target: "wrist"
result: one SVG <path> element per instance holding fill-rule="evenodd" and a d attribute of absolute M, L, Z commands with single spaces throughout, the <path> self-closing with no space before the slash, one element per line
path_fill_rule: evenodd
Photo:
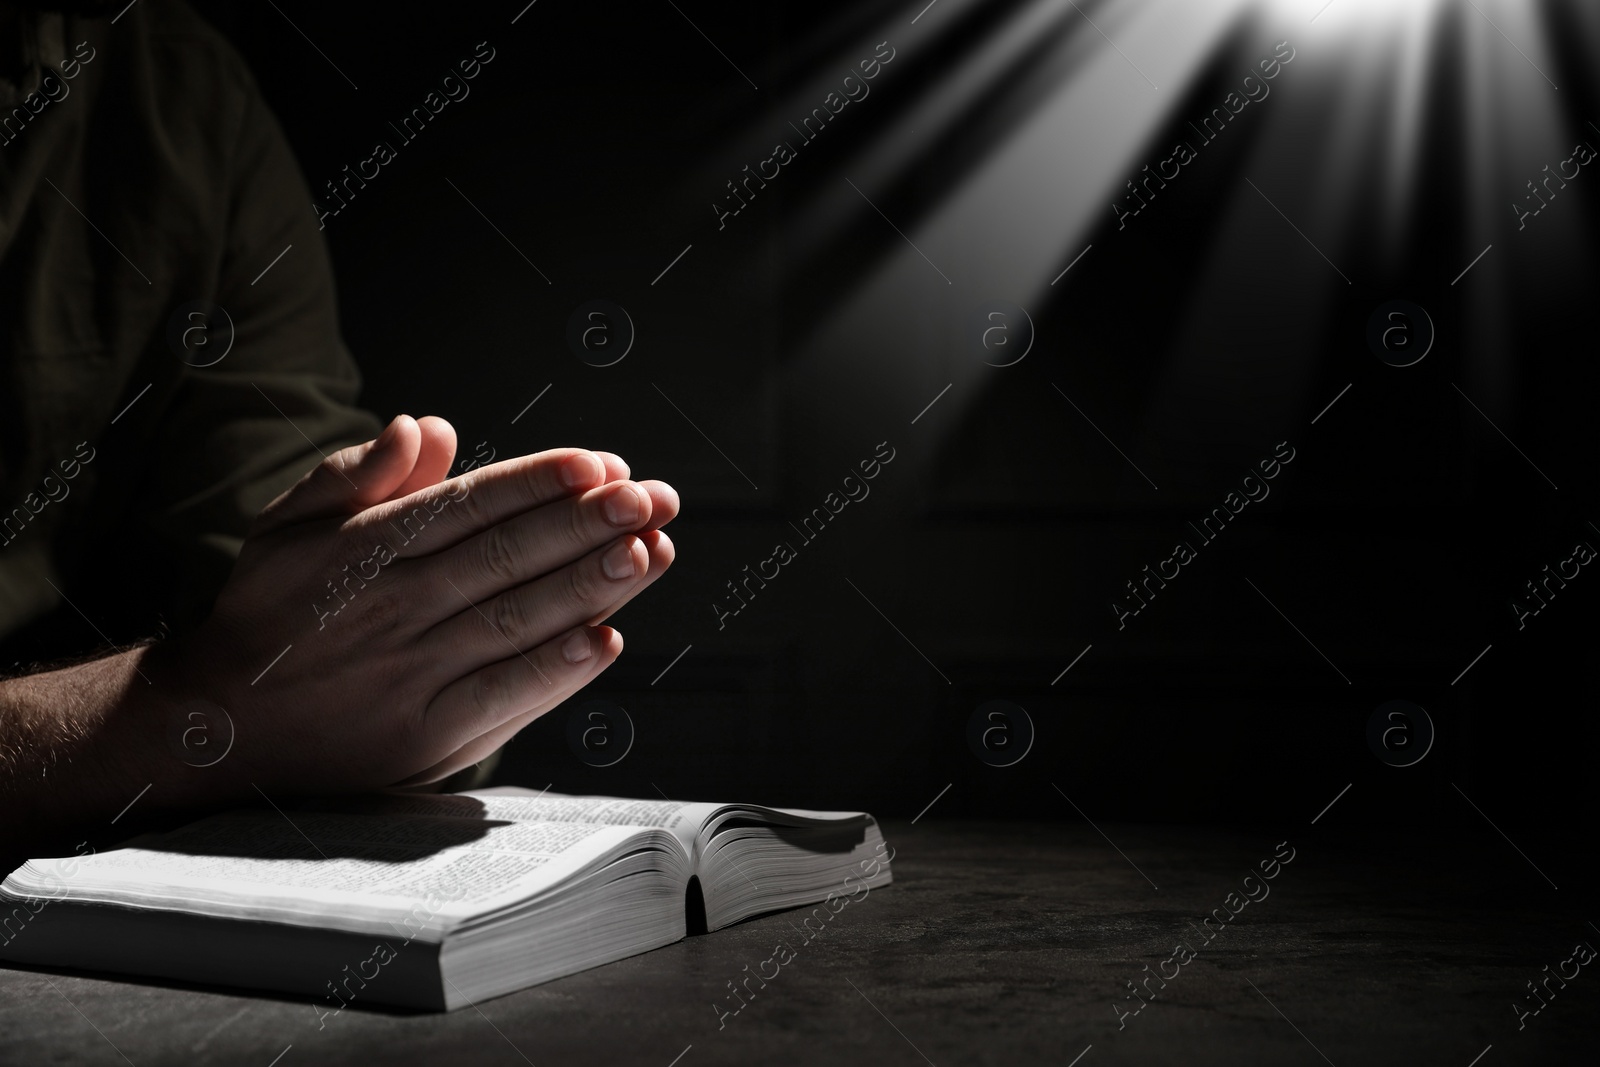
<path fill-rule="evenodd" d="M 149 809 L 197 807 L 239 800 L 250 787 L 229 771 L 238 769 L 225 761 L 232 753 L 234 739 L 233 720 L 209 691 L 205 681 L 187 668 L 187 657 L 182 641 L 147 646 L 127 652 L 126 677 L 121 697 L 108 708 L 103 734 L 94 747 L 102 782 L 131 801 L 137 795 L 141 807 Z"/>

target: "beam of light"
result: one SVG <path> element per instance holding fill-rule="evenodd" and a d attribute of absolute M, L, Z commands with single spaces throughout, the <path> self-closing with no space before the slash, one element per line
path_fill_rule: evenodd
<path fill-rule="evenodd" d="M 1308 418 L 1328 401 L 1303 353 L 1317 348 L 1318 311 L 1343 298 L 1338 271 L 1361 286 L 1384 282 L 1401 260 L 1417 263 L 1416 218 L 1438 191 L 1423 187 L 1444 177 L 1465 191 L 1457 248 L 1421 250 L 1446 262 L 1439 285 L 1508 230 L 1512 197 L 1592 130 L 1567 130 L 1557 108 L 1559 74 L 1538 13 L 1511 0 L 1101 0 L 1028 0 L 955 52 L 939 34 L 968 16 L 976 0 L 944 0 L 913 27 L 899 16 L 874 23 L 850 42 L 834 41 L 836 66 L 846 67 L 886 37 L 898 51 L 897 67 L 843 121 L 869 124 L 874 133 L 830 172 L 816 167 L 786 187 L 781 240 L 795 259 L 843 246 L 872 264 L 806 333 L 783 372 L 820 439 L 838 395 L 816 381 L 842 382 L 877 408 L 899 396 L 908 420 L 940 387 L 954 386 L 917 432 L 953 422 L 995 372 L 976 359 L 952 358 L 967 307 L 991 296 L 1040 307 L 1052 296 L 1051 283 L 1113 217 L 1111 205 L 1149 162 L 1153 137 L 1185 120 L 1185 97 L 1223 51 L 1243 53 L 1240 77 L 1263 48 L 1287 38 L 1297 58 L 1238 122 L 1255 128 L 1225 135 L 1252 142 L 1230 165 L 1209 156 L 1198 167 L 1225 167 L 1236 188 L 1207 206 L 1220 219 L 1188 292 L 1172 313 L 1179 351 L 1072 353 L 1081 359 L 1162 359 L 1143 411 L 1125 414 L 1167 440 L 1215 430 L 1203 402 L 1215 397 L 1217 415 L 1302 409 Z M 892 194 L 977 100 L 1003 86 L 1044 41 L 1055 53 L 1020 100 L 1008 101 L 998 139 L 929 202 L 923 187 L 919 212 Z M 947 69 L 915 98 L 881 99 L 885 87 L 937 43 Z M 1478 345 L 1464 371 L 1485 397 L 1500 395 L 1512 372 Z M 837 80 L 827 62 L 817 78 L 797 87 L 761 123 L 808 110 Z M 1495 300 L 1469 301 L 1463 332 L 1511 341 Z M 1223 267 L 1270 254 L 1241 328 L 1237 285 Z M 1499 246 L 1461 283 L 1489 293 L 1504 282 L 1513 252 Z M 1549 238 L 1561 255 L 1577 255 L 1585 208 L 1570 194 L 1551 208 L 1572 211 L 1572 221 Z M 1098 246 L 1053 293 L 1064 293 L 1105 251 Z M 1155 209 L 1136 226 L 1182 227 L 1184 223 Z M 1272 216 L 1243 179 L 1248 176 L 1291 224 Z M 1043 339 L 1041 350 L 1059 357 L 1067 346 L 1059 336 Z M 1460 158 L 1428 158 L 1429 147 L 1443 143 Z M 1463 139 L 1440 142 L 1438 129 L 1462 129 Z M 1440 83 L 1449 60 L 1462 83 Z M 1123 492 L 1149 491 L 1130 476 Z"/>
<path fill-rule="evenodd" d="M 900 112 L 893 127 L 840 167 L 869 195 L 893 183 L 907 159 L 938 136 L 949 115 L 960 113 L 963 98 L 1006 76 L 1006 61 L 1048 25 L 1059 24 L 1060 45 L 1073 59 L 1065 74 L 921 220 L 895 219 L 896 224 L 954 280 L 953 294 L 910 248 L 883 255 L 797 351 L 790 381 L 797 383 L 819 376 L 847 378 L 855 389 L 882 397 L 905 395 L 910 414 L 922 405 L 926 377 L 957 381 L 947 405 L 969 405 L 976 399 L 973 384 L 987 370 L 977 359 L 960 359 L 942 367 L 973 305 L 986 297 L 1006 298 L 1024 306 L 1040 301 L 1065 264 L 1083 249 L 1091 229 L 1114 217 L 1110 206 L 1146 160 L 1141 157 L 1155 131 L 1175 120 L 1184 87 L 1197 77 L 1249 4 L 1143 0 L 1088 8 L 1093 28 L 1060 0 L 1046 0 L 1021 7 L 1009 25 L 977 44 L 925 97 Z M 802 236 L 837 229 L 839 219 L 859 219 L 850 188 L 840 182 L 807 206 L 794 230 Z M 877 235 L 864 231 L 857 239 L 863 248 L 883 247 Z M 1154 91 L 1129 60 L 1167 89 Z M 893 218 L 895 204 L 876 201 Z M 1075 271 L 1094 269 L 1087 259 Z"/>
<path fill-rule="evenodd" d="M 1369 35 L 1376 29 L 1392 27 L 1396 24 L 1410 21 L 1436 7 L 1445 0 L 1265 0 L 1264 6 L 1287 25 L 1304 24 L 1317 27 L 1318 32 Z"/>
<path fill-rule="evenodd" d="M 1240 169 L 1272 193 L 1278 205 L 1365 290 L 1397 285 L 1387 297 L 1441 289 L 1487 246 L 1515 235 L 1509 201 L 1518 186 L 1571 149 L 1560 133 L 1555 92 L 1527 57 L 1549 64 L 1535 19 L 1508 2 L 1426 3 L 1395 9 L 1354 5 L 1334 22 L 1338 1 L 1314 28 L 1339 35 L 1303 45 L 1295 91 L 1259 117 L 1265 123 Z M 1253 194 L 1242 186 L 1212 205 L 1224 220 L 1176 315 L 1183 345 L 1170 352 L 1142 413 L 1151 436 L 1196 440 L 1267 434 L 1281 412 L 1321 408 L 1319 369 L 1303 353 L 1321 351 L 1324 324 L 1335 321 L 1341 295 L 1314 259 L 1295 255 L 1291 237 L 1255 227 Z M 1504 354 L 1515 346 L 1501 299 L 1466 299 L 1457 329 L 1468 374 L 1483 395 L 1505 401 L 1516 374 Z M 1455 246 L 1418 245 L 1421 234 L 1438 241 L 1434 200 L 1466 193 L 1456 228 L 1442 227 Z M 1504 292 L 1506 264 L 1492 255 L 1474 268 L 1479 294 Z M 1245 306 L 1230 267 L 1253 258 L 1273 265 L 1251 278 Z M 1435 65 L 1457 52 L 1461 84 L 1440 83 Z M 1572 243 L 1573 228 L 1550 235 L 1553 244 Z M 1495 27 L 1520 38 L 1521 50 L 1509 46 Z M 1561 250 L 1562 263 L 1583 255 L 1572 246 Z M 1455 129 L 1465 132 L 1461 140 L 1440 136 Z"/>

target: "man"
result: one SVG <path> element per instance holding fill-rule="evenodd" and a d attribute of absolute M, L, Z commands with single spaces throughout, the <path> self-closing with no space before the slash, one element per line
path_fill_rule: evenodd
<path fill-rule="evenodd" d="M 567 448 L 474 468 L 451 478 L 456 434 L 443 419 L 397 417 L 384 430 L 352 405 L 360 378 L 338 335 L 331 274 L 306 185 L 236 53 L 178 0 L 142 0 L 134 5 L 0 3 L 0 642 L 0 811 L 0 853 L 15 856 L 105 828 L 136 796 L 143 811 L 436 781 L 473 765 L 614 662 L 623 642 L 603 620 L 670 566 L 674 548 L 659 528 L 677 514 L 677 494 L 662 482 L 632 482 L 627 464 L 612 454 Z M 89 660 L 51 669 L 36 661 L 96 650 Z"/>

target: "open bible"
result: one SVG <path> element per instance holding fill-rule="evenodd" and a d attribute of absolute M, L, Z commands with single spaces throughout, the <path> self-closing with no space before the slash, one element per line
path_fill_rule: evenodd
<path fill-rule="evenodd" d="M 253 809 L 223 813 L 93 855 L 29 861 L 0 884 L 0 959 L 310 994 L 331 1013 L 353 1001 L 447 1010 L 666 945 L 701 929 L 717 929 L 761 913 L 859 895 L 891 881 L 889 849 L 869 814 L 536 793 L 513 787 L 446 795 L 382 794 L 309 803 L 286 811 Z"/>

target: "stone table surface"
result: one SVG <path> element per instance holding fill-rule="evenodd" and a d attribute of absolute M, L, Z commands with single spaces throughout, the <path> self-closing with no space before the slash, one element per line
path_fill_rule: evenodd
<path fill-rule="evenodd" d="M 1422 846 L 1401 838 L 1380 842 L 1311 829 L 1287 844 L 1295 855 L 1209 944 L 1196 929 L 1207 914 L 1239 908 L 1245 876 L 1278 850 L 1280 833 L 1240 829 L 1068 824 L 926 822 L 884 824 L 896 852 L 895 883 L 841 908 L 808 943 L 795 912 L 773 915 L 444 1015 L 351 1008 L 322 1019 L 307 1000 L 85 974 L 0 968 L 0 1064 L 218 1064 L 290 1067 L 339 1063 L 534 1065 L 593 1064 L 695 1067 L 708 1064 L 1169 1064 L 1447 1064 L 1455 1067 L 1600 1062 L 1593 1027 L 1600 999 L 1600 967 L 1584 967 L 1536 1014 L 1519 1020 L 1513 1003 L 1533 1004 L 1525 983 L 1561 966 L 1579 941 L 1600 946 L 1600 933 L 1504 843 L 1492 838 Z M 736 1015 L 727 984 L 763 967 L 783 940 L 793 955 Z M 1118 1016 L 1143 1002 L 1122 998 L 1146 966 L 1175 975 L 1134 1015 Z M 1186 963 L 1166 963 L 1181 940 L 1196 952 Z"/>

